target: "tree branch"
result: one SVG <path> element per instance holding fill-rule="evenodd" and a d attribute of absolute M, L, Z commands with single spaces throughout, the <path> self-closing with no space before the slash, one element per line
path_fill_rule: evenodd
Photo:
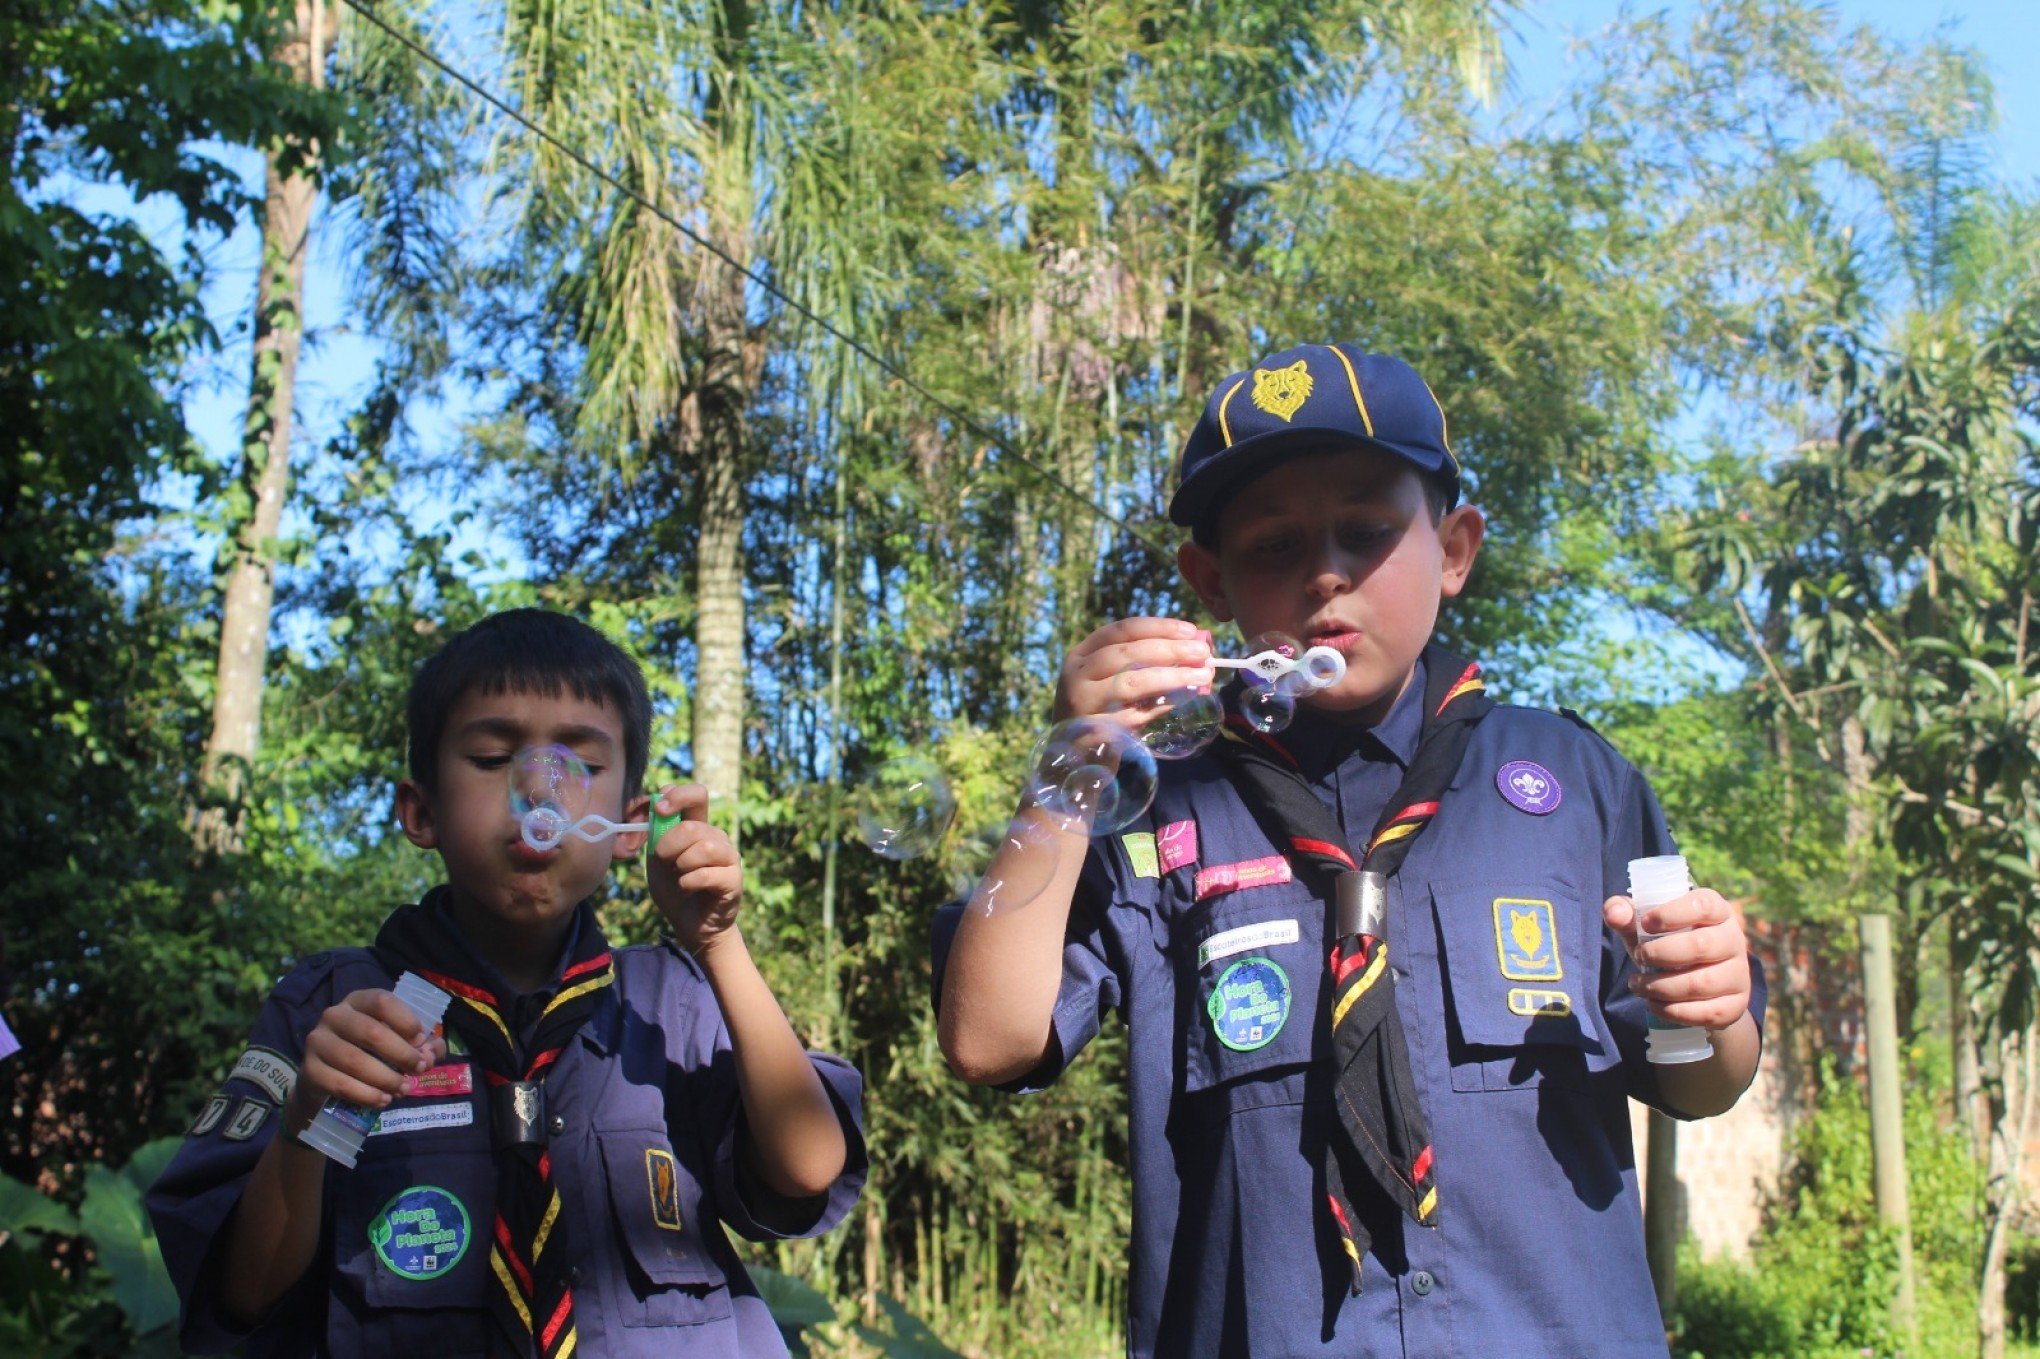
<path fill-rule="evenodd" d="M 1754 648 L 1763 661 L 1767 672 L 1781 697 L 1812 734 L 1823 762 L 1832 765 L 1834 760 L 1821 728 L 1811 717 L 1790 689 L 1742 600 L 1738 597 L 1734 601 L 1734 608 Z"/>

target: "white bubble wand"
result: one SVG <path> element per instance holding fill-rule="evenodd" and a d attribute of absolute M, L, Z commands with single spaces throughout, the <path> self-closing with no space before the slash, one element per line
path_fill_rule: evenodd
<path fill-rule="evenodd" d="M 1346 672 L 1346 660 L 1340 652 L 1330 646 L 1313 646 L 1294 658 L 1274 649 L 1266 649 L 1244 658 L 1213 657 L 1210 663 L 1216 668 L 1244 671 L 1267 683 L 1273 683 L 1289 673 L 1299 673 L 1313 690 L 1337 684 Z"/>

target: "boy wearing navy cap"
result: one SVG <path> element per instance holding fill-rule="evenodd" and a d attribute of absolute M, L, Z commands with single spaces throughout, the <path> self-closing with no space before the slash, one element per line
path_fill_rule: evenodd
<path fill-rule="evenodd" d="M 1017 837 L 1003 853 L 1058 856 L 1046 892 L 1030 904 L 998 912 L 945 907 L 936 932 L 938 1004 L 944 1054 L 964 1079 L 1023 1091 L 1051 1084 L 1114 1009 L 1128 1026 L 1133 1231 L 1128 1342 L 1133 1356 L 1486 1355 L 1664 1356 L 1666 1339 L 1645 1263 L 1627 1098 L 1685 1118 L 1730 1108 L 1756 1071 L 1763 995 L 1736 912 L 1714 891 L 1694 891 L 1644 913 L 1648 930 L 1679 932 L 1633 947 L 1627 861 L 1675 851 L 1646 781 L 1604 741 L 1568 717 L 1494 704 L 1474 667 L 1430 642 L 1440 603 L 1463 589 L 1485 532 L 1481 512 L 1464 503 L 1442 408 L 1409 365 L 1345 345 L 1304 345 L 1221 382 L 1185 447 L 1170 518 L 1191 530 L 1179 568 L 1213 615 L 1249 637 L 1274 629 L 1344 656 L 1344 678 L 1306 697 L 1292 726 L 1271 736 L 1242 719 L 1232 687 L 1223 737 L 1197 758 L 1167 765 L 1147 823 L 1113 836 Z M 1060 674 L 1055 715 L 1142 724 L 1160 694 L 1214 682 L 1210 635 L 1179 619 L 1109 622 L 1071 649 Z M 1647 1015 L 1708 1031 L 1712 1054 L 1688 1066 L 1644 1060 Z"/>
<path fill-rule="evenodd" d="M 697 785 L 664 788 L 656 803 L 666 825 L 648 861 L 651 896 L 679 946 L 610 948 L 595 918 L 593 898 L 613 863 L 641 851 L 642 831 L 594 844 L 570 834 L 548 851 L 527 845 L 509 805 L 510 769 L 523 747 L 563 747 L 589 771 L 590 810 L 620 822 L 645 817 L 650 704 L 637 664 L 585 623 L 537 609 L 497 614 L 454 638 L 418 671 L 409 700 L 411 777 L 399 786 L 396 809 L 408 839 L 441 855 L 447 883 L 389 917 L 373 945 L 307 957 L 271 993 L 241 1058 L 148 1198 L 181 1305 L 180 1345 L 201 1354 L 246 1344 L 248 1354 L 537 1355 L 786 1355 L 785 1344 L 723 1231 L 765 1240 L 826 1232 L 854 1204 L 865 1173 L 859 1074 L 839 1059 L 806 1053 L 752 961 L 738 926 L 743 870 L 729 838 L 705 820 L 706 792 Z M 351 1171 L 298 1140 L 329 1096 L 379 1112 Z M 439 1036 L 389 991 L 401 972 L 417 973 L 452 995 Z"/>

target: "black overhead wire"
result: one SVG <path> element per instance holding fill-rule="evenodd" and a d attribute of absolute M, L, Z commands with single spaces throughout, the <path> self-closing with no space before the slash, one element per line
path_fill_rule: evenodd
<path fill-rule="evenodd" d="M 715 245 L 516 108 L 381 17 L 365 0 L 342 0 L 351 9 L 441 73 L 629 199 L 704 250 L 955 420 L 962 429 L 982 440 L 1057 491 L 1091 511 L 1167 565 L 1174 566 L 1174 556 L 1123 519 L 1024 454 L 961 407 L 929 390 L 906 372 Z"/>

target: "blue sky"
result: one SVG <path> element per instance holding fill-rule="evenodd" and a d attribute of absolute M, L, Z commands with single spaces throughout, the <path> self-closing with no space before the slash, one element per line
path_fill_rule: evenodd
<path fill-rule="evenodd" d="M 2027 74 L 2040 67 L 2040 0 L 1981 0 L 1968 4 L 1920 4 L 1894 0 L 1842 0 L 1833 7 L 1845 22 L 1870 24 L 1893 37 L 1916 41 L 1951 23 L 1955 40 L 1980 51 L 1997 87 L 1999 128 L 1991 150 L 1996 170 L 2003 181 L 2031 190 L 2040 180 L 2040 83 Z M 299 449 L 326 445 L 368 389 L 376 353 L 375 342 L 352 327 L 344 299 L 345 264 L 342 233 L 323 220 L 315 225 L 314 253 L 307 284 L 307 348 L 300 372 L 297 436 Z M 252 304 L 256 239 L 251 227 L 218 246 L 213 254 L 220 267 L 206 296 L 222 333 L 237 338 L 198 375 L 188 407 L 197 435 L 224 459 L 237 442 L 247 381 L 246 319 Z M 1624 8 L 1613 0 L 1528 0 L 1511 19 L 1509 100 L 1540 107 L 1569 80 L 1584 74 L 1589 58 L 1571 50 L 1574 39 L 1588 39 L 1614 21 Z M 440 448 L 453 438 L 467 406 L 458 392 L 445 405 L 416 401 L 410 414 L 419 439 Z M 428 516 L 445 504 L 441 488 L 418 487 L 416 502 Z M 477 545 L 479 528 L 470 528 L 455 549 Z M 1696 8 L 1690 0 L 1664 5 L 1676 15 Z"/>

